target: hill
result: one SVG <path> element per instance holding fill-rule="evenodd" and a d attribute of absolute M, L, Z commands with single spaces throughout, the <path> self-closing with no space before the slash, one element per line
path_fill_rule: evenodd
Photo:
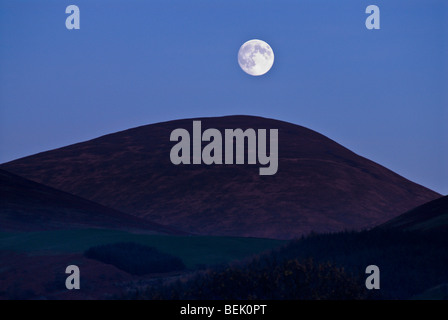
<path fill-rule="evenodd" d="M 278 172 L 271 176 L 259 176 L 258 165 L 173 165 L 170 160 L 170 151 L 175 143 L 170 141 L 170 134 L 174 129 L 183 128 L 192 131 L 192 119 L 178 120 L 143 126 L 104 136 L 88 141 L 41 153 L 3 164 L 1 168 L 32 180 L 76 195 L 127 213 L 192 233 L 203 235 L 247 236 L 284 239 L 288 239 L 312 232 L 331 232 L 349 229 L 357 230 L 378 225 L 412 208 L 439 197 L 440 195 L 408 180 L 374 162 L 357 155 L 330 139 L 312 130 L 290 123 L 253 116 L 229 116 L 223 117 L 195 119 L 202 121 L 202 129 L 215 128 L 222 132 L 228 128 L 278 129 L 279 141 L 279 157 Z"/>
<path fill-rule="evenodd" d="M 23 178 L 0 169 L 0 231 L 31 231 L 76 228 L 107 228 L 127 230 L 134 230 L 165 234 L 182 234 L 178 231 L 132 216 L 128 215 L 81 198 L 43 185 Z"/>
<path fill-rule="evenodd" d="M 397 229 L 406 231 L 441 232 L 448 232 L 448 196 L 445 196 L 438 199 L 431 201 L 409 211 L 379 226 L 380 229 Z"/>

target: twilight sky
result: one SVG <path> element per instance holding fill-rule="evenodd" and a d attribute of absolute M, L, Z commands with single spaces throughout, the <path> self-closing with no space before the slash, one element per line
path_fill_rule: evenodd
<path fill-rule="evenodd" d="M 246 0 L 166 0 L 138 1 L 60 0 L 46 1 L 0 0 L 0 163 L 140 125 L 181 118 L 238 114 L 256 115 L 292 122 L 320 132 L 355 152 L 385 166 L 411 180 L 444 194 L 448 193 L 448 0 L 308 0 L 274 1 Z M 237 59 L 238 48 L 246 41 L 255 38 L 265 40 L 275 51 L 275 63 L 271 70 L 262 77 L 250 77 L 240 69 Z M 71 4 L 79 5 L 81 13 L 81 30 L 65 29 L 65 7 Z M 381 12 L 381 30 L 365 29 L 365 8 L 371 4 L 379 5 Z"/>

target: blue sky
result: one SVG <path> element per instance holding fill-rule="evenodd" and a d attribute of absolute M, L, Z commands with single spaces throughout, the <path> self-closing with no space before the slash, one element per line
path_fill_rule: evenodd
<path fill-rule="evenodd" d="M 257 1 L 253 0 L 155 1 L 84 1 L 72 0 L 36 1 L 0 0 L 0 162 L 71 144 L 132 127 L 162 121 L 189 117 L 240 114 L 258 115 L 288 121 L 316 130 L 361 155 L 379 163 L 411 180 L 444 194 L 448 192 L 448 2 L 429 0 L 357 0 Z M 275 63 L 270 72 L 260 77 L 251 77 L 240 69 L 237 60 L 238 48 L 246 41 L 255 38 L 268 42 L 275 52 Z M 71 4 L 79 5 L 81 13 L 81 29 L 69 31 L 65 27 L 65 7 Z M 370 31 L 365 28 L 365 8 L 370 4 L 378 5 L 381 11 L 381 29 Z"/>

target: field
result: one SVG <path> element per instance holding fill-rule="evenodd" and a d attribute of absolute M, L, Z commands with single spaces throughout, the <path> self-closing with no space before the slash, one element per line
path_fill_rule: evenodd
<path fill-rule="evenodd" d="M 10 251 L 35 255 L 43 255 L 65 253 L 82 253 L 89 248 L 97 245 L 120 242 L 133 242 L 157 248 L 160 251 L 174 255 L 182 259 L 188 269 L 194 269 L 200 266 L 209 266 L 229 262 L 233 260 L 238 260 L 281 246 L 285 241 L 255 238 L 223 237 L 199 236 L 169 236 L 159 235 L 137 234 L 107 229 L 75 229 L 73 230 L 64 230 L 33 232 L 11 233 L 0 232 L 0 251 Z"/>

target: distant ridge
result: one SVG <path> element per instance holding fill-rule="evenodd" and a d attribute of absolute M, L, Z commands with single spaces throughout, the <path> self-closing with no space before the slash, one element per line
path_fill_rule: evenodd
<path fill-rule="evenodd" d="M 279 162 L 277 175 L 269 176 L 259 176 L 258 165 L 173 165 L 170 161 L 169 152 L 174 143 L 169 140 L 171 131 L 177 128 L 185 128 L 191 132 L 193 119 L 177 120 L 143 126 L 100 137 L 95 139 L 23 158 L 1 165 L 2 168 L 27 178 L 99 203 L 108 207 L 188 232 L 205 235 L 246 236 L 288 239 L 312 232 L 326 232 L 373 227 L 417 206 L 441 196 L 437 193 L 408 180 L 374 162 L 359 156 L 323 135 L 301 126 L 281 121 L 251 116 L 229 116 L 197 119 L 202 121 L 202 129 L 215 128 L 222 131 L 229 128 L 279 129 Z"/>

